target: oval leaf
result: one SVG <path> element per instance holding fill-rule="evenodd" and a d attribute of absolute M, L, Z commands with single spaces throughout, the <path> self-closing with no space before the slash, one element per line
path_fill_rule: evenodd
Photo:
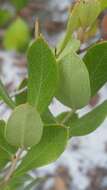
<path fill-rule="evenodd" d="M 84 58 L 84 61 L 89 72 L 91 87 L 91 95 L 94 96 L 97 92 L 105 83 L 106 81 L 107 83 L 107 42 L 102 42 L 98 44 L 93 46 L 90 48 L 89 49 L 86 54 Z"/>
<path fill-rule="evenodd" d="M 70 128 L 70 137 L 75 136 L 81 136 L 86 135 L 92 132 L 98 128 L 103 122 L 107 116 L 107 101 L 104 101 L 103 103 L 90 112 L 88 113 L 84 116 L 79 119 L 75 120 L 75 122 L 71 123 Z"/>
<path fill-rule="evenodd" d="M 19 176 L 22 175 L 28 171 L 33 169 L 36 168 L 46 165 L 56 160 L 61 154 L 64 150 L 67 142 L 67 131 L 65 128 L 58 125 L 51 126 L 50 124 L 50 126 L 46 126 L 44 127 L 44 131 L 43 136 L 39 144 L 31 149 L 25 157 L 22 162 L 18 169 L 16 171 L 15 176 Z"/>
<path fill-rule="evenodd" d="M 17 18 L 9 27 L 6 31 L 5 35 L 4 36 L 4 47 L 9 50 L 21 50 L 19 51 L 26 49 L 27 46 L 30 38 L 29 30 L 28 26 L 25 21 L 20 18 Z"/>
<path fill-rule="evenodd" d="M 8 142 L 13 145 L 19 147 L 26 147 L 24 148 L 30 147 L 36 144 L 40 141 L 42 134 L 43 129 L 43 125 L 39 114 L 36 110 L 36 108 L 31 106 L 32 105 L 26 104 L 24 104 L 17 107 L 16 108 L 13 112 L 8 121 L 6 127 L 5 136 Z"/>
<path fill-rule="evenodd" d="M 59 87 L 56 96 L 60 102 L 61 100 L 61 102 L 69 107 L 76 109 L 81 108 L 86 105 L 88 104 L 90 97 L 90 86 L 89 75 L 86 67 L 82 60 L 75 52 L 72 52 L 66 56 L 62 59 L 59 61 L 62 63 L 59 63 L 59 73 L 60 77 L 59 80 Z"/>
<path fill-rule="evenodd" d="M 47 44 L 42 37 L 39 37 L 30 47 L 28 53 L 28 102 L 32 105 L 36 106 L 37 109 L 40 113 L 45 111 L 50 103 L 55 93 L 55 92 L 57 85 L 57 67 L 55 58 L 53 54 Z"/>

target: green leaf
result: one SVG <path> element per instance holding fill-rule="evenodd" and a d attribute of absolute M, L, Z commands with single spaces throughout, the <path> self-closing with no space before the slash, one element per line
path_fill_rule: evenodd
<path fill-rule="evenodd" d="M 71 110 L 71 112 L 64 112 L 60 114 L 56 117 L 56 122 L 60 124 L 61 124 L 61 123 L 65 125 L 70 126 L 72 123 L 73 122 L 78 118 L 78 116 L 75 112 L 74 114 Z"/>
<path fill-rule="evenodd" d="M 84 61 L 86 65 L 89 72 L 91 87 L 91 95 L 94 96 L 98 91 L 107 81 L 107 71 L 106 73 L 107 69 L 107 42 L 102 42 L 98 44 L 93 46 L 90 48 L 89 49 L 84 57 Z"/>
<path fill-rule="evenodd" d="M 97 0 L 80 0 L 82 1 L 77 1 L 73 7 L 72 8 L 71 12 L 69 14 L 67 28 L 65 36 L 60 49 L 59 53 L 63 51 L 63 50 L 66 46 L 68 42 L 71 38 L 71 36 L 75 30 L 81 27 L 85 29 L 91 27 L 92 27 L 92 26 L 96 20 L 98 16 L 102 10 L 101 9 L 101 5 L 99 1 Z"/>
<path fill-rule="evenodd" d="M 5 103 L 11 108 L 14 109 L 15 108 L 15 104 L 9 96 L 7 91 L 6 90 L 6 89 L 1 80 L 0 81 L 0 95 Z"/>
<path fill-rule="evenodd" d="M 11 1 L 16 8 L 18 12 L 19 11 L 25 7 L 27 5 L 28 1 L 29 0 L 11 0 Z"/>
<path fill-rule="evenodd" d="M 15 151 L 15 149 L 7 143 L 4 137 L 5 122 L 2 120 L 0 120 L 0 168 L 2 168 L 7 162 L 11 160 L 11 157 L 12 155 Z"/>
<path fill-rule="evenodd" d="M 25 89 L 25 90 L 15 96 L 15 101 L 17 106 L 18 105 L 23 104 L 27 102 L 27 79 L 24 79 L 19 86 L 18 90 Z M 26 90 L 25 88 L 26 86 Z"/>
<path fill-rule="evenodd" d="M 42 119 L 45 125 L 48 124 L 52 124 L 56 123 L 54 116 L 52 114 L 48 108 L 41 116 Z"/>
<path fill-rule="evenodd" d="M 105 101 L 100 105 L 98 106 L 93 110 L 85 115 L 79 119 L 78 119 L 70 125 L 70 137 L 77 136 L 81 136 L 86 135 L 92 132 L 98 128 L 103 122 L 107 116 L 107 101 Z"/>
<path fill-rule="evenodd" d="M 24 20 L 19 17 L 20 18 L 18 18 L 12 23 L 11 24 L 7 29 L 5 34 L 4 37 L 3 43 L 5 48 L 8 50 L 14 50 L 21 51 L 26 49 L 30 38 L 29 28 L 27 24 Z"/>
<path fill-rule="evenodd" d="M 5 165 L 5 164 L 9 162 L 9 156 L 7 152 L 5 152 L 0 146 L 0 171 Z"/>
<path fill-rule="evenodd" d="M 55 93 L 55 91 L 57 87 L 57 80 L 58 76 L 57 70 L 57 66 L 55 58 L 49 47 L 42 37 L 40 37 L 35 41 L 34 41 L 32 45 L 30 47 L 28 53 L 28 102 L 32 105 L 36 106 L 37 110 L 41 113 L 45 111 L 52 100 L 53 97 Z"/>
<path fill-rule="evenodd" d="M 88 104 L 88 103 L 90 99 L 90 84 L 88 71 L 84 63 L 80 57 L 74 52 L 72 50 L 72 52 L 59 61 L 59 76 L 60 74 L 59 81 L 59 86 L 58 91 L 56 94 L 56 98 L 60 101 L 65 105 L 74 109 L 82 108 L 83 107 Z"/>
<path fill-rule="evenodd" d="M 4 9 L 0 9 L 0 25 L 1 27 L 5 25 L 6 23 L 7 25 L 7 23 L 12 17 L 11 11 L 10 13 L 9 11 Z"/>
<path fill-rule="evenodd" d="M 102 11 L 107 8 L 107 0 L 97 0 L 99 1 L 101 5 L 101 9 Z"/>
<path fill-rule="evenodd" d="M 53 115 L 52 114 L 48 108 L 47 110 L 44 110 L 46 111 L 41 114 L 42 121 L 43 119 L 44 124 L 51 124 L 55 123 L 55 119 Z M 19 105 L 23 104 L 27 102 L 27 88 L 26 90 L 22 92 L 15 96 L 16 105 Z M 25 79 L 24 79 L 19 86 L 18 90 L 20 90 L 26 87 L 27 87 L 27 81 L 29 80 Z"/>
<path fill-rule="evenodd" d="M 61 154 L 64 150 L 67 142 L 67 129 L 61 126 L 57 125 L 52 126 L 50 125 L 51 126 L 46 126 L 44 127 L 44 131 L 43 136 L 39 144 L 31 149 L 24 158 L 21 164 L 17 170 L 16 171 L 15 176 L 18 177 L 16 176 L 22 175 L 28 171 L 33 169 L 36 168 L 46 165 L 56 160 Z"/>
<path fill-rule="evenodd" d="M 92 26 L 93 22 L 94 23 L 101 11 L 101 7 L 99 1 L 97 0 L 81 0 L 78 6 L 79 14 L 80 25 L 84 28 L 86 28 Z"/>
<path fill-rule="evenodd" d="M 28 104 L 23 104 L 21 105 L 16 107 L 9 119 L 6 126 L 5 132 L 5 136 L 8 142 L 12 145 L 18 147 L 23 147 L 25 148 L 33 146 L 37 144 L 40 140 L 42 136 L 43 128 L 43 124 L 39 114 L 36 110 L 36 108 Z"/>
<path fill-rule="evenodd" d="M 10 180 L 8 184 L 10 188 L 10 190 L 20 190 L 24 189 L 24 187 L 27 182 L 32 180 L 32 178 L 29 174 L 25 174 L 25 175 L 20 177 L 20 176 L 17 178 L 16 179 L 12 178 Z"/>
<path fill-rule="evenodd" d="M 66 45 L 66 46 L 61 53 L 60 55 L 59 52 L 60 54 L 60 51 L 63 40 L 60 40 L 62 41 L 58 44 L 57 51 L 57 56 L 59 53 L 59 56 L 58 59 L 61 59 L 72 51 L 77 52 L 75 51 L 79 50 L 80 46 L 80 41 L 76 39 L 72 38 L 73 39 L 70 39 Z"/>

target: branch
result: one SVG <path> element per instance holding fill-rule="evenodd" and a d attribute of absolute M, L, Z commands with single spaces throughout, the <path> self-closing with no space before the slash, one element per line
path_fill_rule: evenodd
<path fill-rule="evenodd" d="M 9 95 L 11 98 L 15 96 L 20 94 L 21 93 L 25 92 L 27 90 L 27 86 L 23 88 L 14 92 L 13 92 Z M 1 105 L 5 103 L 2 99 L 0 102 L 0 106 Z"/>
<path fill-rule="evenodd" d="M 18 162 L 23 151 L 22 147 L 21 149 L 19 149 L 14 157 L 10 168 L 4 179 L 4 183 L 7 183 L 10 179 L 12 175 L 16 168 L 17 164 L 17 162 Z"/>

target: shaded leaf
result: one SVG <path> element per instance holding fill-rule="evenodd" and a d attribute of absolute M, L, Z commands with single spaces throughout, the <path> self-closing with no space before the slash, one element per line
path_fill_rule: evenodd
<path fill-rule="evenodd" d="M 2 120 L 0 120 L 0 168 L 2 168 L 7 162 L 11 160 L 12 153 L 13 155 L 15 151 L 15 149 L 7 143 L 4 137 L 5 122 Z"/>
<path fill-rule="evenodd" d="M 17 10 L 18 11 L 25 7 L 27 5 L 28 1 L 29 0 L 11 0 L 11 1 L 16 8 Z"/>
<path fill-rule="evenodd" d="M 9 96 L 7 91 L 6 90 L 6 89 L 1 80 L 0 81 L 0 95 L 5 103 L 11 108 L 14 109 L 15 108 L 15 104 Z"/>
<path fill-rule="evenodd" d="M 56 117 L 56 122 L 60 124 L 61 124 L 61 123 L 65 125 L 70 126 L 72 125 L 72 121 L 73 123 L 78 117 L 79 116 L 75 113 L 72 113 L 72 111 L 70 112 L 64 112 L 60 114 Z"/>
<path fill-rule="evenodd" d="M 9 11 L 4 9 L 0 9 L 0 25 L 1 27 L 5 25 L 6 23 L 7 25 L 7 23 L 12 17 L 11 12 L 9 12 Z"/>
<path fill-rule="evenodd" d="M 41 116 L 43 121 L 45 125 L 48 124 L 52 124 L 56 123 L 54 116 L 52 114 L 48 108 Z"/>
<path fill-rule="evenodd" d="M 27 94 L 27 88 L 26 89 L 26 90 L 25 90 L 17 95 L 16 94 L 15 99 L 16 105 L 18 105 L 23 104 L 27 102 Z M 28 79 L 24 79 L 19 86 L 18 90 L 20 90 L 24 88 L 27 87 L 27 80 Z"/>
<path fill-rule="evenodd" d="M 86 65 L 89 72 L 91 88 L 91 95 L 94 96 L 98 91 L 107 81 L 107 42 L 102 42 L 98 44 L 93 46 L 90 48 L 89 49 L 84 57 L 84 61 Z"/>

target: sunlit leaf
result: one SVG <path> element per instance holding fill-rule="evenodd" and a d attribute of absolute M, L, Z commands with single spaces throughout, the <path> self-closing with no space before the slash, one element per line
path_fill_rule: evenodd
<path fill-rule="evenodd" d="M 59 65 L 59 76 L 60 74 L 59 81 L 59 86 L 58 90 L 56 94 L 56 98 L 60 101 L 65 105 L 74 109 L 82 108 L 84 106 L 88 104 L 90 97 L 90 86 L 89 75 L 86 67 L 84 63 L 80 57 L 74 52 L 72 50 L 72 52 L 60 60 Z"/>
<path fill-rule="evenodd" d="M 67 142 L 67 132 L 66 128 L 65 128 L 61 126 L 57 125 L 51 126 L 52 125 L 45 127 L 44 126 L 44 131 L 43 136 L 39 144 L 31 149 L 25 157 L 22 162 L 18 169 L 16 171 L 15 176 L 19 176 L 22 175 L 28 171 L 33 169 L 36 168 L 46 165 L 56 160 L 61 154 L 64 150 Z"/>
<path fill-rule="evenodd" d="M 88 134 L 94 131 L 95 130 L 103 123 L 107 116 L 107 101 L 105 101 L 100 105 L 98 106 L 93 110 L 85 115 L 79 119 L 75 120 L 73 123 L 72 122 L 70 126 L 69 124 L 70 128 L 70 137 L 75 136 L 83 136 Z"/>
<path fill-rule="evenodd" d="M 21 51 L 26 49 L 27 48 L 30 37 L 29 28 L 27 24 L 23 19 L 19 18 L 17 18 L 7 29 L 5 33 L 3 42 L 4 46 L 7 50 L 17 50 Z"/>
<path fill-rule="evenodd" d="M 45 111 L 50 103 L 51 102 L 56 90 L 57 86 L 57 81 L 58 75 L 57 70 L 57 66 L 55 58 L 48 45 L 41 36 L 36 41 L 34 41 L 32 45 L 30 47 L 28 53 L 28 102 L 32 105 L 36 106 L 37 110 L 41 113 Z"/>

